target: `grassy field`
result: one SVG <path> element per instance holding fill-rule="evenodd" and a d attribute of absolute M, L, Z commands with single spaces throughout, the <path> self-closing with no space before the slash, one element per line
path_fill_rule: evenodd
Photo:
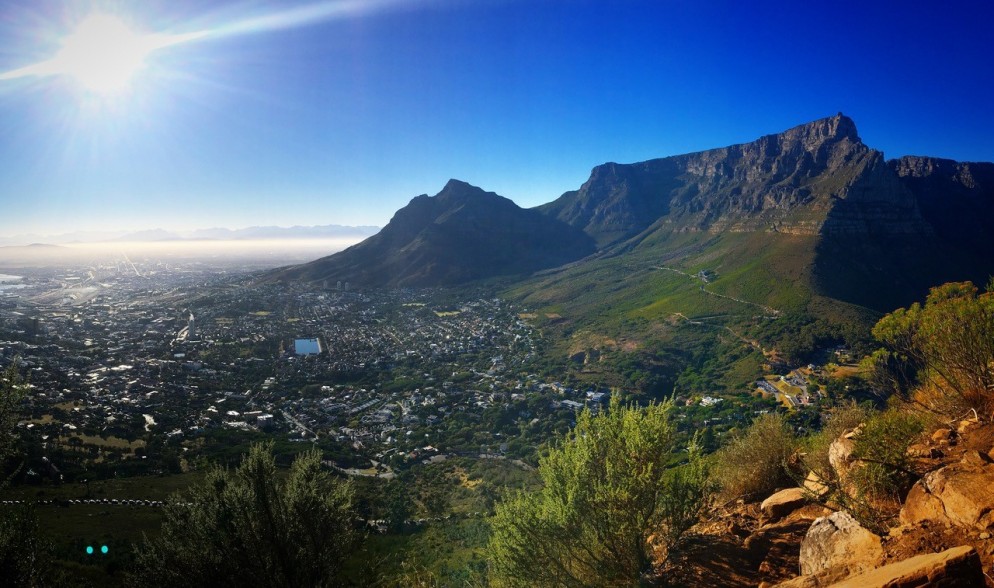
<path fill-rule="evenodd" d="M 145 441 L 140 439 L 133 441 L 113 436 L 102 437 L 83 434 L 77 434 L 70 436 L 78 438 L 85 444 L 106 448 L 125 450 L 131 452 L 138 448 L 145 446 Z"/>

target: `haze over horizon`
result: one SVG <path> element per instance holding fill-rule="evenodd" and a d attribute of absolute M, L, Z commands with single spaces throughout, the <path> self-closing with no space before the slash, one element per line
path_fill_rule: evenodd
<path fill-rule="evenodd" d="M 0 222 L 0 237 L 15 234 L 281 225 L 385 225 L 395 211 L 417 194 L 437 192 L 449 178 L 459 178 L 528 207 L 547 202 L 583 183 L 592 167 L 608 161 L 633 162 L 745 142 L 841 111 L 854 119 L 865 142 L 891 158 L 912 154 L 972 161 L 994 161 L 994 118 L 979 96 L 990 94 L 994 81 L 987 73 L 994 43 L 986 29 L 994 13 L 987 3 L 882 3 L 732 3 L 545 1 L 356 1 L 269 3 L 156 1 L 129 8 L 118 3 L 9 2 L 0 32 L 8 41 L 0 63 L 0 192 L 5 212 Z M 81 29 L 93 13 L 110 15 L 127 29 L 89 63 L 65 57 L 70 48 L 85 53 Z M 138 53 L 137 63 L 121 63 L 120 78 L 104 77 L 110 57 L 127 49 Z"/>
<path fill-rule="evenodd" d="M 108 230 L 79 230 L 63 233 L 29 233 L 21 232 L 9 235 L 0 235 L 0 246 L 51 245 L 124 242 L 136 243 L 170 241 L 263 241 L 338 240 L 343 238 L 351 242 L 376 233 L 381 227 L 367 225 L 361 226 L 332 225 L 319 225 L 283 227 L 273 225 L 232 228 L 222 227 L 210 227 L 185 230 L 169 230 L 159 227 L 137 230 L 120 229 Z"/>

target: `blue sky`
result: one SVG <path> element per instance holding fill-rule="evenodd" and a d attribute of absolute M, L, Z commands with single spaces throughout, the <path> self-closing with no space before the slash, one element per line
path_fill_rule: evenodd
<path fill-rule="evenodd" d="M 213 37 L 172 46 L 152 54 L 125 94 L 107 97 L 92 94 L 62 76 L 0 80 L 0 235 L 115 229 L 241 227 L 253 225 L 382 224 L 418 193 L 434 194 L 453 176 L 508 197 L 525 207 L 541 204 L 583 184 L 593 166 L 609 161 L 631 162 L 743 142 L 841 111 L 854 118 L 864 142 L 892 157 L 919 153 L 962 160 L 994 161 L 994 37 L 989 31 L 994 11 L 987 2 L 760 2 L 684 0 L 412 0 L 384 1 L 350 12 L 325 11 L 317 22 Z M 0 73 L 51 57 L 65 36 L 92 10 L 119 15 L 138 31 L 178 34 L 217 29 L 315 3 L 166 1 L 65 2 L 6 1 L 0 16 Z"/>

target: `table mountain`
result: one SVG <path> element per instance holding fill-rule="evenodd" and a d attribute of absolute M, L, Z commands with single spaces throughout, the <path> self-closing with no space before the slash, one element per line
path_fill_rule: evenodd
<path fill-rule="evenodd" d="M 582 315 L 603 316 L 610 308 L 629 307 L 636 298 L 647 302 L 636 312 L 649 317 L 695 309 L 713 313 L 748 313 L 748 305 L 732 305 L 731 298 L 770 308 L 824 314 L 827 302 L 885 311 L 923 297 L 928 287 L 950 280 L 971 280 L 985 284 L 994 269 L 994 238 L 988 228 L 994 220 L 994 164 L 966 164 L 928 158 L 907 158 L 888 162 L 882 153 L 863 144 L 853 121 L 841 113 L 744 144 L 630 164 L 609 163 L 596 167 L 583 185 L 538 209 L 585 232 L 599 245 L 599 255 L 584 265 L 546 274 L 517 287 L 516 292 L 533 305 L 571 303 Z M 654 269 L 666 265 L 692 274 L 706 268 L 716 275 L 707 288 L 717 295 L 701 301 L 699 289 L 671 274 L 661 278 Z M 623 271 L 625 285 L 607 289 L 597 286 Z"/>
<path fill-rule="evenodd" d="M 556 200 L 540 207 L 542 212 L 584 230 L 602 247 L 614 245 L 651 227 L 675 228 L 681 231 L 769 231 L 797 234 L 835 233 L 840 234 L 888 233 L 929 235 L 931 229 L 924 221 L 914 198 L 886 162 L 882 153 L 863 145 L 852 120 L 840 114 L 767 136 L 750 143 L 625 165 L 610 163 L 598 166 L 579 190 L 566 193 Z"/>

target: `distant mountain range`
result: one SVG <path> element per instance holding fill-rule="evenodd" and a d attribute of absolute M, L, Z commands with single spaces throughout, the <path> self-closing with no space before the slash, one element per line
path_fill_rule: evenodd
<path fill-rule="evenodd" d="M 521 209 L 508 200 L 453 179 L 436 197 L 420 196 L 398 212 L 379 234 L 332 256 L 269 275 L 270 279 L 342 279 L 361 286 L 425 286 L 453 284 L 498 276 L 512 276 L 521 281 L 515 289 L 526 301 L 552 306 L 589 300 L 596 305 L 645 300 L 648 307 L 666 301 L 675 285 L 657 275 L 661 266 L 693 273 L 706 268 L 717 276 L 709 288 L 717 293 L 771 307 L 801 310 L 830 301 L 884 311 L 922 296 L 929 286 L 949 280 L 971 279 L 985 284 L 994 269 L 994 163 L 961 163 L 928 157 L 905 157 L 891 161 L 862 142 L 853 121 L 841 113 L 744 144 L 630 164 L 609 163 L 596 167 L 582 187 L 534 209 Z"/>
<path fill-rule="evenodd" d="M 0 245 L 22 245 L 42 243 L 53 244 L 85 243 L 118 241 L 125 242 L 151 242 L 193 240 L 252 240 L 275 239 L 332 239 L 365 237 L 375 234 L 380 228 L 373 226 L 349 226 L 330 224 L 332 225 L 282 227 L 272 226 L 258 226 L 239 229 L 217 228 L 201 229 L 190 231 L 169 231 L 161 229 L 153 229 L 134 232 L 120 231 L 114 232 L 84 231 L 54 235 L 23 234 L 10 237 L 0 237 Z"/>

